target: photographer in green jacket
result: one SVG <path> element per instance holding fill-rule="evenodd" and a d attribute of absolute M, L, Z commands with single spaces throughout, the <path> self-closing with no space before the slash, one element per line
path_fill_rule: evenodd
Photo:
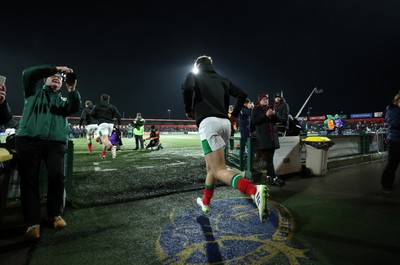
<path fill-rule="evenodd" d="M 40 235 L 41 213 L 39 189 L 39 172 L 42 159 L 47 167 L 48 176 L 47 203 L 47 215 L 51 226 L 57 229 L 66 227 L 66 223 L 61 217 L 64 207 L 65 186 L 64 159 L 69 130 L 67 116 L 80 111 L 82 105 L 80 94 L 76 89 L 77 81 L 72 69 L 65 66 L 42 65 L 26 68 L 23 72 L 22 77 L 24 93 L 24 107 L 15 140 L 17 155 L 17 165 L 21 180 L 21 201 L 25 224 L 27 224 L 26 239 L 31 240 L 38 239 Z M 64 78 L 68 92 L 64 95 L 60 92 Z"/>

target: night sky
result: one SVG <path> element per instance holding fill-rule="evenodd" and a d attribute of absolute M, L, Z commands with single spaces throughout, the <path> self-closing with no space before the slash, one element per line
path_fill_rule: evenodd
<path fill-rule="evenodd" d="M 400 87 L 400 2 L 383 0 L 377 1 L 356 0 L 250 1 L 171 1 L 110 1 L 106 4 L 76 4 L 58 1 L 51 4 L 29 4 L 12 1 L 4 2 L 1 7 L 0 74 L 7 77 L 7 97 L 15 115 L 21 115 L 23 104 L 23 95 L 21 85 L 21 72 L 26 67 L 41 64 L 72 67 L 78 77 L 78 88 L 84 101 L 89 99 L 96 103 L 103 92 L 111 95 L 111 101 L 125 118 L 133 117 L 140 111 L 144 118 L 168 118 L 177 119 L 185 119 L 181 87 L 187 73 L 192 70 L 194 61 L 200 55 L 212 56 L 216 71 L 229 79 L 248 93 L 249 98 L 256 101 L 259 92 L 265 91 L 271 94 L 282 90 L 289 105 L 292 116 L 296 115 L 314 87 L 322 88 L 325 93 L 313 95 L 300 116 L 305 116 L 307 107 L 312 107 L 311 116 L 341 113 L 345 114 L 383 111 Z"/>

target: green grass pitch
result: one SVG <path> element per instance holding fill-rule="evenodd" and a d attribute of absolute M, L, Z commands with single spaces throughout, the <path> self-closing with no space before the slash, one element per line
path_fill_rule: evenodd
<path fill-rule="evenodd" d="M 123 143 L 115 159 L 111 158 L 111 152 L 107 152 L 106 159 L 101 160 L 99 156 L 101 152 L 101 145 L 93 140 L 93 154 L 88 153 L 86 138 L 73 138 L 74 147 L 73 168 L 73 189 L 67 192 L 67 202 L 73 207 L 88 207 L 142 199 L 179 192 L 199 189 L 203 187 L 205 176 L 205 164 L 198 134 L 162 134 L 160 138 L 164 148 L 160 150 L 133 150 L 135 146 L 135 139 L 122 138 Z"/>

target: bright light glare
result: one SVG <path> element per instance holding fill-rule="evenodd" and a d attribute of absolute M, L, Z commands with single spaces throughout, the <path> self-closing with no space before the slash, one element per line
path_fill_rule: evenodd
<path fill-rule="evenodd" d="M 195 63 L 192 71 L 194 74 L 197 74 L 199 70 L 196 66 L 196 65 Z"/>

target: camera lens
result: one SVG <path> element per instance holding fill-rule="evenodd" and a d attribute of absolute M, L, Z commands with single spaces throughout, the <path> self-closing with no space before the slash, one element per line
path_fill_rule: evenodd
<path fill-rule="evenodd" d="M 67 73 L 65 77 L 65 82 L 68 83 L 74 83 L 76 79 L 76 75 L 73 73 Z"/>

